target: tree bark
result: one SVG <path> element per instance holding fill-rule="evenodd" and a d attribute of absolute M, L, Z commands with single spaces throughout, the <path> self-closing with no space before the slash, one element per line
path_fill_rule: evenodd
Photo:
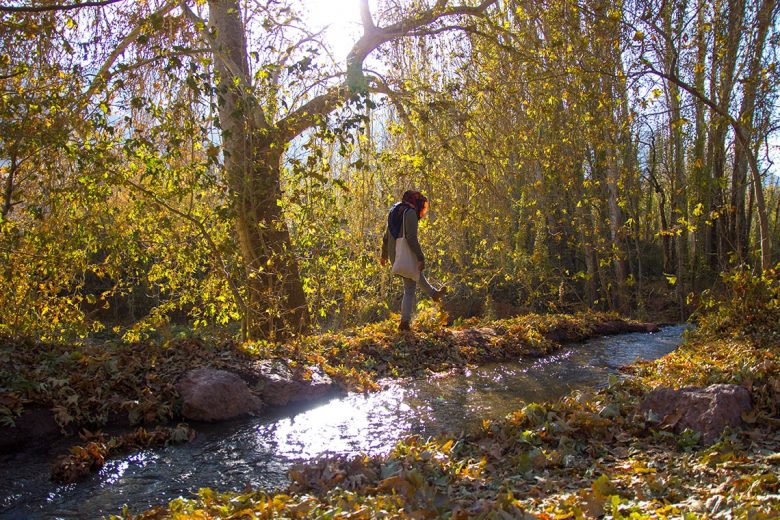
<path fill-rule="evenodd" d="M 732 175 L 731 209 L 732 215 L 729 228 L 729 243 L 733 244 L 739 264 L 747 260 L 749 245 L 749 221 L 746 212 L 745 200 L 747 188 L 748 156 L 745 147 L 751 146 L 754 132 L 753 124 L 756 105 L 757 85 L 759 79 L 765 42 L 776 5 L 776 0 L 763 0 L 756 19 L 757 26 L 756 37 L 753 43 L 747 75 L 744 85 L 743 97 L 738 120 L 744 129 L 749 142 L 745 146 L 738 138 L 735 142 L 734 155 L 734 163 Z"/>
<path fill-rule="evenodd" d="M 281 338 L 306 330 L 309 322 L 306 300 L 287 226 L 278 203 L 281 193 L 279 173 L 283 144 L 265 119 L 262 108 L 249 90 L 250 81 L 245 34 L 237 0 L 211 0 L 209 4 L 211 26 L 215 29 L 213 42 L 217 77 L 219 82 L 219 116 L 221 124 L 225 167 L 232 206 L 235 213 L 235 230 L 242 255 L 246 280 L 246 293 L 247 314 L 244 318 L 248 338 Z"/>
<path fill-rule="evenodd" d="M 10 159 L 9 169 L 4 188 L 2 211 L 1 215 L 4 219 L 8 215 L 13 207 L 13 203 L 12 201 L 15 185 L 15 176 L 17 168 L 17 163 L 16 156 L 12 155 Z"/>

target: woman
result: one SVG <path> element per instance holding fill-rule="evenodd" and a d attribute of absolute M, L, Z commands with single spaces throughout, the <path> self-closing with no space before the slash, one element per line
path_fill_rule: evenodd
<path fill-rule="evenodd" d="M 428 212 L 428 199 L 418 191 L 405 191 L 401 202 L 395 204 L 389 212 L 387 225 L 383 239 L 381 264 L 386 265 L 389 257 L 391 264 L 395 261 L 396 245 L 396 239 L 404 236 L 412 252 L 417 259 L 417 267 L 419 271 L 419 282 L 424 291 L 435 301 L 439 302 L 444 294 L 445 288 L 437 290 L 430 285 L 422 272 L 425 268 L 425 259 L 417 237 L 418 221 Z M 405 331 L 410 330 L 411 315 L 415 305 L 415 294 L 417 282 L 411 278 L 403 277 L 404 289 L 401 307 L 401 319 L 398 330 Z"/>

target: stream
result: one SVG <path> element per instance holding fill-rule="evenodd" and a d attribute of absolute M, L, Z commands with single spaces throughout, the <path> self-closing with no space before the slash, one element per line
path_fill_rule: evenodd
<path fill-rule="evenodd" d="M 652 360 L 673 351 L 680 342 L 686 326 L 674 325 L 652 334 L 639 333 L 599 338 L 567 346 L 552 355 L 541 358 L 491 364 L 464 369 L 448 377 L 437 375 L 428 377 L 385 382 L 381 391 L 369 395 L 351 394 L 294 409 L 212 425 L 195 425 L 198 435 L 193 442 L 183 445 L 143 451 L 108 461 L 99 472 L 76 484 L 60 485 L 49 481 L 50 464 L 57 456 L 67 452 L 67 440 L 36 450 L 0 456 L 0 519 L 96 518 L 119 513 L 125 503 L 136 513 L 179 496 L 189 496 L 206 485 L 222 491 L 253 487 L 278 488 L 286 486 L 288 467 L 297 462 L 327 455 L 375 454 L 387 452 L 399 440 L 410 434 L 433 435 L 448 432 L 456 434 L 480 426 L 482 419 L 498 419 L 530 402 L 556 399 L 576 389 L 604 387 L 610 375 L 617 373 L 617 369 L 638 359 Z"/>

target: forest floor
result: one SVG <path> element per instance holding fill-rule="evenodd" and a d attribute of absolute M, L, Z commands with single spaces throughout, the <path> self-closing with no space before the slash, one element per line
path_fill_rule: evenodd
<path fill-rule="evenodd" d="M 697 331 L 676 351 L 656 361 L 638 363 L 626 368 L 627 377 L 600 391 L 574 393 L 554 402 L 530 404 L 498 421 L 484 421 L 480 431 L 462 436 L 427 439 L 412 436 L 401 442 L 388 455 L 345 459 L 327 459 L 297 467 L 290 472 L 292 483 L 282 494 L 250 489 L 243 493 L 220 493 L 206 487 L 193 499 L 180 498 L 128 518 L 320 518 L 359 519 L 382 518 L 498 518 L 572 519 L 577 518 L 732 518 L 767 519 L 780 517 L 780 325 L 780 285 L 775 281 L 769 293 L 753 286 L 742 288 L 700 320 Z M 744 385 L 752 394 L 753 410 L 743 415 L 744 427 L 725 431 L 712 445 L 702 445 L 698 435 L 688 430 L 676 434 L 662 428 L 637 412 L 638 404 L 652 387 L 706 385 L 716 383 Z"/>
<path fill-rule="evenodd" d="M 305 337 L 286 343 L 252 342 L 241 344 L 231 341 L 216 343 L 194 338 L 181 339 L 163 343 L 96 343 L 59 345 L 14 341 L 0 342 L 0 424 L 9 428 L 26 409 L 51 409 L 57 423 L 66 431 L 98 428 L 112 421 L 137 425 L 164 423 L 179 417 L 175 381 L 188 370 L 205 366 L 242 373 L 259 360 L 282 360 L 294 369 L 315 365 L 321 368 L 345 391 L 370 391 L 378 389 L 378 379 L 447 370 L 455 367 L 550 353 L 565 343 L 581 341 L 596 335 L 647 330 L 647 325 L 604 313 L 585 313 L 573 315 L 532 315 L 481 323 L 475 320 L 454 328 L 444 326 L 445 317 L 434 312 L 420 317 L 412 333 L 399 333 L 395 321 L 390 320 L 349 331 Z"/>
<path fill-rule="evenodd" d="M 713 310 L 684 345 L 660 360 L 632 365 L 626 369 L 627 377 L 598 392 L 577 392 L 555 402 L 530 404 L 499 421 L 484 421 L 480 431 L 456 437 L 429 439 L 409 437 L 384 456 L 321 460 L 291 470 L 292 484 L 282 494 L 253 489 L 242 493 L 221 493 L 206 487 L 193 499 L 180 498 L 129 518 L 516 518 L 560 519 L 607 516 L 614 518 L 703 518 L 707 517 L 776 518 L 780 515 L 780 432 L 780 379 L 778 361 L 780 354 L 780 292 L 776 281 L 769 299 L 740 294 Z M 0 361 L 12 370 L 2 373 L 3 403 L 12 415 L 34 402 L 54 407 L 58 417 L 77 425 L 107 417 L 112 410 L 128 411 L 138 420 L 159 421 L 175 415 L 176 393 L 171 381 L 195 365 L 239 370 L 248 360 L 279 358 L 294 364 L 318 364 L 346 389 L 371 391 L 378 378 L 410 375 L 496 360 L 548 354 L 565 342 L 582 340 L 600 332 L 616 332 L 617 316 L 591 313 L 572 316 L 527 316 L 488 323 L 469 323 L 460 328 L 444 328 L 435 315 L 422 318 L 413 334 L 399 334 L 390 320 L 349 332 L 317 336 L 284 345 L 262 343 L 209 345 L 197 340 L 181 340 L 167 344 L 79 347 L 0 348 Z M 705 385 L 720 382 L 741 384 L 751 391 L 754 406 L 743 429 L 725 432 L 715 444 L 704 447 L 690 430 L 677 434 L 658 428 L 637 412 L 637 406 L 649 389 L 659 386 Z"/>

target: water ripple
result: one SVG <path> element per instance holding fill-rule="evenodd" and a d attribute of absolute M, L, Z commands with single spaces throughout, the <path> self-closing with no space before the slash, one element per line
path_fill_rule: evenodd
<path fill-rule="evenodd" d="M 632 334 L 595 339 L 581 345 L 573 345 L 545 358 L 472 367 L 450 377 L 432 376 L 426 378 L 384 382 L 382 391 L 368 395 L 353 394 L 292 413 L 200 426 L 197 438 L 187 445 L 145 451 L 110 461 L 101 471 L 81 483 L 64 486 L 48 482 L 49 462 L 64 449 L 60 444 L 38 452 L 3 457 L 0 461 L 0 518 L 90 518 L 119 513 L 123 504 L 131 504 L 136 511 L 181 495 L 187 496 L 203 486 L 214 486 L 222 490 L 241 490 L 247 486 L 273 488 L 285 486 L 287 469 L 295 462 L 330 455 L 377 454 L 387 452 L 397 442 L 409 434 L 433 435 L 446 432 L 458 432 L 479 426 L 483 418 L 499 418 L 531 401 L 557 399 L 572 390 L 602 386 L 616 369 L 637 359 L 654 359 L 672 351 L 679 342 L 684 326 L 674 326 L 653 334 Z"/>

